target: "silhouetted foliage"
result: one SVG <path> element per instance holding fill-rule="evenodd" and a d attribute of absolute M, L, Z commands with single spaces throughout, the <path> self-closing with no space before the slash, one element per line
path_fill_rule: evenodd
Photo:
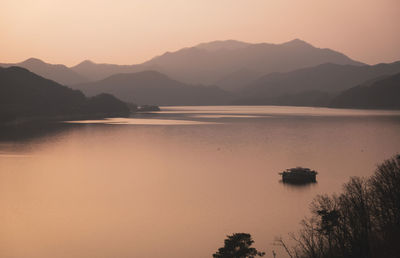
<path fill-rule="evenodd" d="M 298 242 L 291 252 L 296 257 L 324 258 L 329 257 L 398 257 L 400 250 L 398 243 L 400 235 L 400 155 L 397 156 L 380 164 L 374 175 L 368 179 L 353 177 L 345 184 L 343 194 L 330 196 L 324 195 L 317 196 L 312 205 L 312 217 L 302 221 L 302 228 L 297 234 L 291 236 Z"/>
<path fill-rule="evenodd" d="M 252 239 L 250 234 L 244 233 L 236 233 L 232 235 L 227 237 L 224 242 L 224 247 L 218 249 L 218 251 L 212 256 L 215 258 L 253 258 L 257 256 L 263 257 L 265 254 L 264 252 L 260 252 L 250 246 L 255 242 Z"/>
<path fill-rule="evenodd" d="M 126 104 L 110 94 L 103 93 L 90 98 L 88 98 L 87 102 L 86 111 L 90 113 L 107 113 L 112 114 L 129 113 L 129 109 L 127 105 L 128 104 Z"/>

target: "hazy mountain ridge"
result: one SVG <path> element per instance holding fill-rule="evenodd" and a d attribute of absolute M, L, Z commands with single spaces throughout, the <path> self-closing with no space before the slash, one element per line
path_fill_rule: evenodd
<path fill-rule="evenodd" d="M 228 50 L 233 50 L 246 47 L 250 45 L 251 45 L 251 43 L 241 42 L 243 41 L 231 40 L 216 40 L 216 41 L 201 43 L 195 46 L 197 48 L 204 49 L 210 51 L 215 51 L 223 49 Z"/>
<path fill-rule="evenodd" d="M 110 93 L 127 102 L 134 102 L 138 104 L 174 105 L 219 105 L 226 104 L 233 99 L 230 93 L 224 91 L 214 86 L 200 86 L 190 85 L 174 80 L 163 74 L 156 71 L 143 71 L 143 72 L 119 74 L 113 75 L 105 79 L 95 82 L 78 85 L 72 86 L 81 90 L 90 95 L 98 94 L 100 92 L 105 92 Z"/>
<path fill-rule="evenodd" d="M 124 73 L 130 73 L 142 71 L 147 68 L 139 65 L 127 65 L 105 64 L 95 63 L 89 60 L 86 60 L 76 65 L 71 67 L 70 69 L 77 73 L 89 78 L 90 81 L 94 81 L 101 80 L 115 74 Z"/>
<path fill-rule="evenodd" d="M 338 94 L 315 90 L 309 90 L 296 93 L 286 93 L 276 96 L 261 95 L 256 97 L 239 97 L 230 104 L 237 105 L 265 105 L 288 106 L 299 106 L 322 107 L 328 107 L 333 98 Z"/>
<path fill-rule="evenodd" d="M 23 118 L 40 117 L 52 118 L 57 117 L 68 117 L 75 118 L 83 116 L 100 116 L 127 115 L 129 110 L 125 103 L 108 94 L 102 94 L 92 98 L 86 98 L 84 94 L 78 90 L 74 90 L 31 72 L 24 68 L 16 67 L 0 68 L 0 122 L 10 121 Z"/>
<path fill-rule="evenodd" d="M 221 105 L 228 104 L 251 105 L 289 105 L 312 106 L 329 106 L 332 100 L 340 93 L 360 84 L 373 83 L 379 79 L 400 72 L 400 61 L 388 64 L 367 65 L 357 62 L 338 52 L 328 49 L 317 48 L 302 40 L 296 39 L 285 43 L 279 44 L 260 43 L 256 44 L 232 40 L 203 43 L 187 48 L 157 56 L 142 64 L 132 65 L 97 64 L 91 61 L 86 60 L 70 68 L 63 65 L 57 65 L 47 64 L 40 60 L 32 58 L 20 63 L 26 66 L 33 67 L 43 76 L 56 81 L 55 76 L 61 74 L 69 78 L 56 77 L 60 80 L 79 81 L 79 83 L 69 83 L 71 87 L 82 90 L 88 94 L 93 95 L 105 92 L 112 94 L 125 101 L 141 104 L 172 105 Z M 187 83 L 187 81 L 206 82 L 216 83 Z M 224 87 L 208 86 L 202 85 L 215 85 Z M 262 73 L 266 70 L 275 72 Z"/>
<path fill-rule="evenodd" d="M 89 81 L 88 79 L 80 74 L 77 73 L 66 66 L 61 64 L 50 64 L 36 58 L 31 58 L 19 63 L 6 63 L 0 64 L 0 66 L 5 67 L 17 66 L 25 68 L 39 75 L 57 82 L 63 85 L 68 85 L 81 83 Z"/>
<path fill-rule="evenodd" d="M 56 81 L 65 85 L 79 84 L 104 79 L 114 74 L 139 72 L 149 70 L 157 71 L 170 77 L 188 84 L 216 85 L 227 90 L 234 91 L 244 86 L 265 74 L 273 72 L 285 72 L 329 62 L 341 64 L 363 65 L 338 52 L 328 49 L 317 48 L 302 40 L 296 39 L 282 44 L 258 43 L 249 43 L 233 40 L 214 41 L 180 49 L 173 52 L 167 52 L 140 64 L 125 65 L 107 64 L 100 64 L 87 60 L 69 68 L 63 65 L 56 65 L 48 64 L 38 59 L 32 58 L 18 64 L 3 64 L 3 66 L 10 66 L 14 65 L 24 67 L 42 76 Z"/>
<path fill-rule="evenodd" d="M 371 66 L 367 65 L 362 66 L 342 65 L 328 63 L 312 67 L 301 69 L 286 73 L 274 73 L 266 75 L 257 80 L 249 85 L 240 93 L 242 97 L 235 102 L 237 103 L 254 105 L 255 103 L 260 104 L 267 104 L 276 103 L 278 99 L 285 95 L 296 95 L 301 96 L 303 92 L 318 92 L 324 92 L 333 96 L 344 90 L 350 89 L 354 86 L 379 77 L 400 72 L 400 61 L 388 64 L 379 64 Z"/>
<path fill-rule="evenodd" d="M 353 108 L 364 108 L 371 109 L 369 108 L 380 109 L 400 109 L 400 73 L 397 74 L 377 79 L 371 82 L 367 82 L 344 91 L 334 98 L 331 103 L 330 107 Z"/>
<path fill-rule="evenodd" d="M 194 47 L 182 49 L 172 53 L 168 52 L 163 55 L 154 58 L 142 64 L 157 66 L 158 70 L 178 80 L 188 83 L 213 84 L 221 86 L 225 89 L 230 89 L 230 84 L 224 83 L 220 84 L 225 80 L 229 81 L 230 76 L 241 77 L 234 74 L 245 69 L 251 71 L 254 75 L 253 81 L 262 75 L 274 72 L 286 72 L 298 69 L 317 65 L 329 62 L 340 64 L 363 65 L 362 63 L 355 61 L 340 53 L 329 49 L 325 49 L 317 48 L 306 42 L 298 39 L 280 44 L 273 44 L 265 43 L 253 44 L 241 42 L 235 42 L 235 44 L 241 44 L 241 47 L 231 47 L 232 41 L 222 42 L 218 42 L 204 43 Z M 224 43 L 229 46 L 225 48 L 222 47 Z M 237 88 L 244 85 L 235 85 L 234 88 Z M 250 79 L 244 79 L 246 83 Z M 207 51 L 211 48 L 214 51 Z M 219 47 L 214 47 L 216 43 Z"/>

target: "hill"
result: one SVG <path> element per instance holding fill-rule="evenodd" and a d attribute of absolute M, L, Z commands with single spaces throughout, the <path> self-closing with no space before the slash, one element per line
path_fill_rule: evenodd
<path fill-rule="evenodd" d="M 369 80 L 376 78 L 380 76 L 389 75 L 400 72 L 400 61 L 395 63 L 385 64 L 356 66 L 352 65 L 341 65 L 329 63 L 307 68 L 301 69 L 286 73 L 274 73 L 266 75 L 255 81 L 244 88 L 241 92 L 241 96 L 236 102 L 242 104 L 270 104 L 273 102 L 277 104 L 279 98 L 285 95 L 304 95 L 305 92 L 322 92 L 333 96 L 344 90 L 348 89 Z M 327 100 L 326 96 L 321 96 Z"/>
<path fill-rule="evenodd" d="M 92 81 L 104 79 L 114 74 L 123 73 L 130 73 L 151 70 L 157 71 L 177 80 L 189 84 L 216 85 L 226 90 L 234 91 L 255 80 L 265 74 L 276 72 L 286 72 L 298 69 L 317 65 L 329 62 L 339 64 L 362 65 L 362 63 L 357 62 L 338 52 L 328 49 L 317 48 L 304 41 L 297 39 L 281 44 L 275 44 L 263 43 L 255 44 L 231 40 L 202 43 L 192 47 L 184 48 L 174 52 L 167 52 L 148 61 L 141 64 L 130 65 L 97 64 L 90 61 L 85 61 L 71 68 L 75 72 Z"/>
<path fill-rule="evenodd" d="M 81 83 L 89 81 L 85 77 L 75 72 L 69 68 L 64 65 L 60 64 L 52 64 L 46 63 L 41 60 L 35 58 L 31 58 L 19 63 L 12 63 L 14 64 L 8 63 L 0 64 L 0 66 L 5 67 L 17 66 L 25 68 L 41 76 L 55 81 L 63 85 L 69 85 Z"/>
<path fill-rule="evenodd" d="M 397 74 L 378 79 L 372 82 L 368 82 L 352 88 L 345 91 L 340 94 L 333 99 L 331 103 L 332 107 L 348 108 L 383 109 L 400 109 L 400 73 Z"/>
<path fill-rule="evenodd" d="M 275 72 L 286 72 L 298 69 L 317 65 L 329 62 L 339 64 L 362 65 L 362 63 L 357 62 L 338 52 L 328 49 L 317 48 L 301 40 L 297 39 L 281 44 L 271 44 L 267 43 L 253 44 L 235 41 L 221 41 L 205 43 L 192 47 L 179 50 L 175 52 L 168 52 L 160 56 L 154 58 L 142 64 L 148 66 L 157 67 L 156 70 L 161 72 L 186 83 L 215 84 L 227 90 L 234 90 L 255 79 L 264 74 Z M 244 70 L 245 72 L 245 78 L 241 79 Z M 239 82 L 234 84 L 231 82 Z"/>
<path fill-rule="evenodd" d="M 70 68 L 70 69 L 79 74 L 89 79 L 89 81 L 96 81 L 104 79 L 112 75 L 122 73 L 130 73 L 142 71 L 148 69 L 147 67 L 139 65 L 127 65 L 105 64 L 101 64 L 95 63 L 89 60 L 85 60 L 77 65 Z"/>
<path fill-rule="evenodd" d="M 174 105 L 210 105 L 225 104 L 234 98 L 230 94 L 216 87 L 212 87 L 188 85 L 172 79 L 165 75 L 155 71 L 144 71 L 144 72 L 120 74 L 113 75 L 105 79 L 96 82 L 72 86 L 81 90 L 90 95 L 94 95 L 100 92 L 104 92 L 112 94 L 121 99 L 127 102 L 133 102 L 139 104 Z"/>
<path fill-rule="evenodd" d="M 7 68 L 0 68 L 0 122 L 10 121 L 21 118 L 42 117 L 46 117 L 50 118 L 59 117 L 99 116 L 127 115 L 129 110 L 125 103 L 108 94 L 102 94 L 92 98 L 86 98 L 84 94 L 78 90 L 74 90 L 42 77 L 31 72 L 24 68 L 18 67 L 11 67 Z"/>

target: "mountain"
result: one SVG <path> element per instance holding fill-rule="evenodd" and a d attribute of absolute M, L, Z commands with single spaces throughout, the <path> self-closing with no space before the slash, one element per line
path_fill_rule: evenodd
<path fill-rule="evenodd" d="M 215 84 L 224 89 L 227 89 L 234 92 L 239 91 L 246 85 L 250 84 L 252 82 L 257 78 L 261 77 L 261 73 L 254 70 L 252 70 L 244 68 L 236 71 L 218 80 Z"/>
<path fill-rule="evenodd" d="M 50 64 L 46 63 L 41 60 L 34 58 L 30 58 L 20 63 L 16 63 L 12 64 L 8 63 L 0 64 L 0 66 L 4 67 L 17 66 L 25 68 L 39 75 L 44 77 L 55 81 L 63 85 L 69 85 L 81 83 L 88 81 L 85 77 L 75 72 L 64 65 L 60 64 Z"/>
<path fill-rule="evenodd" d="M 167 52 L 148 61 L 141 64 L 129 65 L 97 64 L 87 60 L 70 68 L 75 72 L 87 78 L 91 81 L 104 79 L 114 74 L 123 73 L 131 73 L 152 70 L 165 74 L 170 77 L 188 84 L 216 85 L 226 90 L 234 91 L 244 86 L 265 74 L 275 72 L 286 72 L 298 69 L 317 65 L 329 62 L 339 64 L 361 65 L 363 64 L 352 60 L 348 57 L 338 52 L 328 49 L 317 48 L 304 41 L 297 39 L 281 44 L 275 44 L 263 43 L 255 44 L 232 40 L 207 42 L 199 44 L 195 46 L 184 48 L 174 52 Z"/>
<path fill-rule="evenodd" d="M 235 40 L 217 40 L 219 41 L 214 41 L 205 43 L 201 43 L 195 46 L 197 48 L 203 49 L 209 51 L 229 50 L 235 50 L 246 47 L 252 44 L 244 42 L 243 42 Z"/>
<path fill-rule="evenodd" d="M 284 95 L 288 95 L 298 94 L 309 91 L 317 92 L 316 91 L 328 93 L 334 95 L 364 82 L 380 76 L 388 75 L 400 72 L 400 61 L 388 64 L 380 64 L 371 66 L 367 65 L 360 66 L 348 65 L 341 65 L 329 63 L 307 68 L 297 70 L 286 73 L 274 73 L 266 75 L 262 77 L 245 87 L 241 92 L 241 97 L 235 102 L 242 104 L 270 104 L 273 98 L 275 103 L 277 99 Z"/>
<path fill-rule="evenodd" d="M 112 94 L 121 99 L 127 102 L 133 102 L 139 104 L 174 105 L 208 105 L 225 104 L 234 98 L 230 94 L 216 87 L 212 87 L 188 85 L 172 79 L 165 75 L 155 71 L 143 71 L 145 72 L 118 74 L 113 75 L 105 79 L 95 82 L 72 86 L 81 90 L 90 95 L 94 95 L 100 92 L 104 92 Z"/>
<path fill-rule="evenodd" d="M 175 52 L 168 52 L 160 56 L 154 58 L 142 64 L 142 65 L 154 67 L 158 71 L 183 82 L 192 84 L 217 85 L 227 90 L 233 90 L 238 88 L 264 74 L 275 72 L 285 72 L 330 62 L 331 63 L 346 65 L 362 65 L 362 63 L 357 62 L 338 52 L 328 49 L 317 48 L 301 40 L 297 39 L 281 44 L 271 44 L 265 43 L 253 44 L 230 40 L 205 43 L 192 47 L 179 50 Z M 231 81 L 240 82 L 232 85 Z M 241 78 L 244 70 L 244 79 Z"/>
<path fill-rule="evenodd" d="M 309 90 L 296 93 L 286 93 L 281 95 L 275 96 L 270 96 L 266 95 L 262 96 L 247 98 L 239 98 L 231 102 L 230 104 L 235 105 L 265 105 L 288 106 L 310 106 L 323 107 L 328 106 L 331 101 L 336 95 L 336 94 L 315 90 Z"/>
<path fill-rule="evenodd" d="M 147 67 L 139 65 L 127 65 L 105 64 L 101 64 L 95 63 L 89 60 L 86 60 L 71 68 L 71 70 L 87 78 L 91 81 L 96 81 L 104 79 L 112 75 L 122 73 L 130 73 L 142 71 L 147 69 Z"/>
<path fill-rule="evenodd" d="M 397 74 L 377 79 L 372 82 L 368 82 L 352 88 L 345 91 L 340 94 L 333 99 L 331 103 L 331 107 L 352 108 L 364 108 L 368 109 L 372 108 L 381 109 L 400 109 L 400 73 Z"/>
<path fill-rule="evenodd" d="M 104 94 L 91 98 L 86 98 L 84 94 L 78 90 L 74 90 L 50 80 L 44 78 L 31 72 L 24 68 L 18 67 L 0 68 L 0 122 L 10 121 L 20 118 L 43 117 L 49 118 L 60 117 L 66 117 L 75 118 L 83 116 L 96 116 L 127 115 L 129 110 L 125 103 L 108 94 Z"/>

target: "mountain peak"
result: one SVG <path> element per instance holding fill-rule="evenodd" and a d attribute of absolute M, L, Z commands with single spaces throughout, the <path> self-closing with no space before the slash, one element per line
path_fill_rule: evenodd
<path fill-rule="evenodd" d="M 83 61 L 82 60 L 81 64 L 94 64 L 94 62 L 88 59 L 87 59 Z"/>
<path fill-rule="evenodd" d="M 197 48 L 198 48 L 211 51 L 222 50 L 222 49 L 229 50 L 233 50 L 245 47 L 251 44 L 245 42 L 234 40 L 216 40 L 218 41 L 213 41 L 209 42 L 201 43 L 195 46 Z"/>
<path fill-rule="evenodd" d="M 37 64 L 45 64 L 45 62 L 37 58 L 30 58 L 20 63 L 25 64 L 32 64 L 30 65 Z"/>
<path fill-rule="evenodd" d="M 296 38 L 292 40 L 284 43 L 282 43 L 282 45 L 291 46 L 312 46 L 311 44 L 307 42 L 297 38 Z"/>
<path fill-rule="evenodd" d="M 76 67 L 79 66 L 87 66 L 96 64 L 92 61 L 88 59 L 85 60 L 76 65 Z"/>

